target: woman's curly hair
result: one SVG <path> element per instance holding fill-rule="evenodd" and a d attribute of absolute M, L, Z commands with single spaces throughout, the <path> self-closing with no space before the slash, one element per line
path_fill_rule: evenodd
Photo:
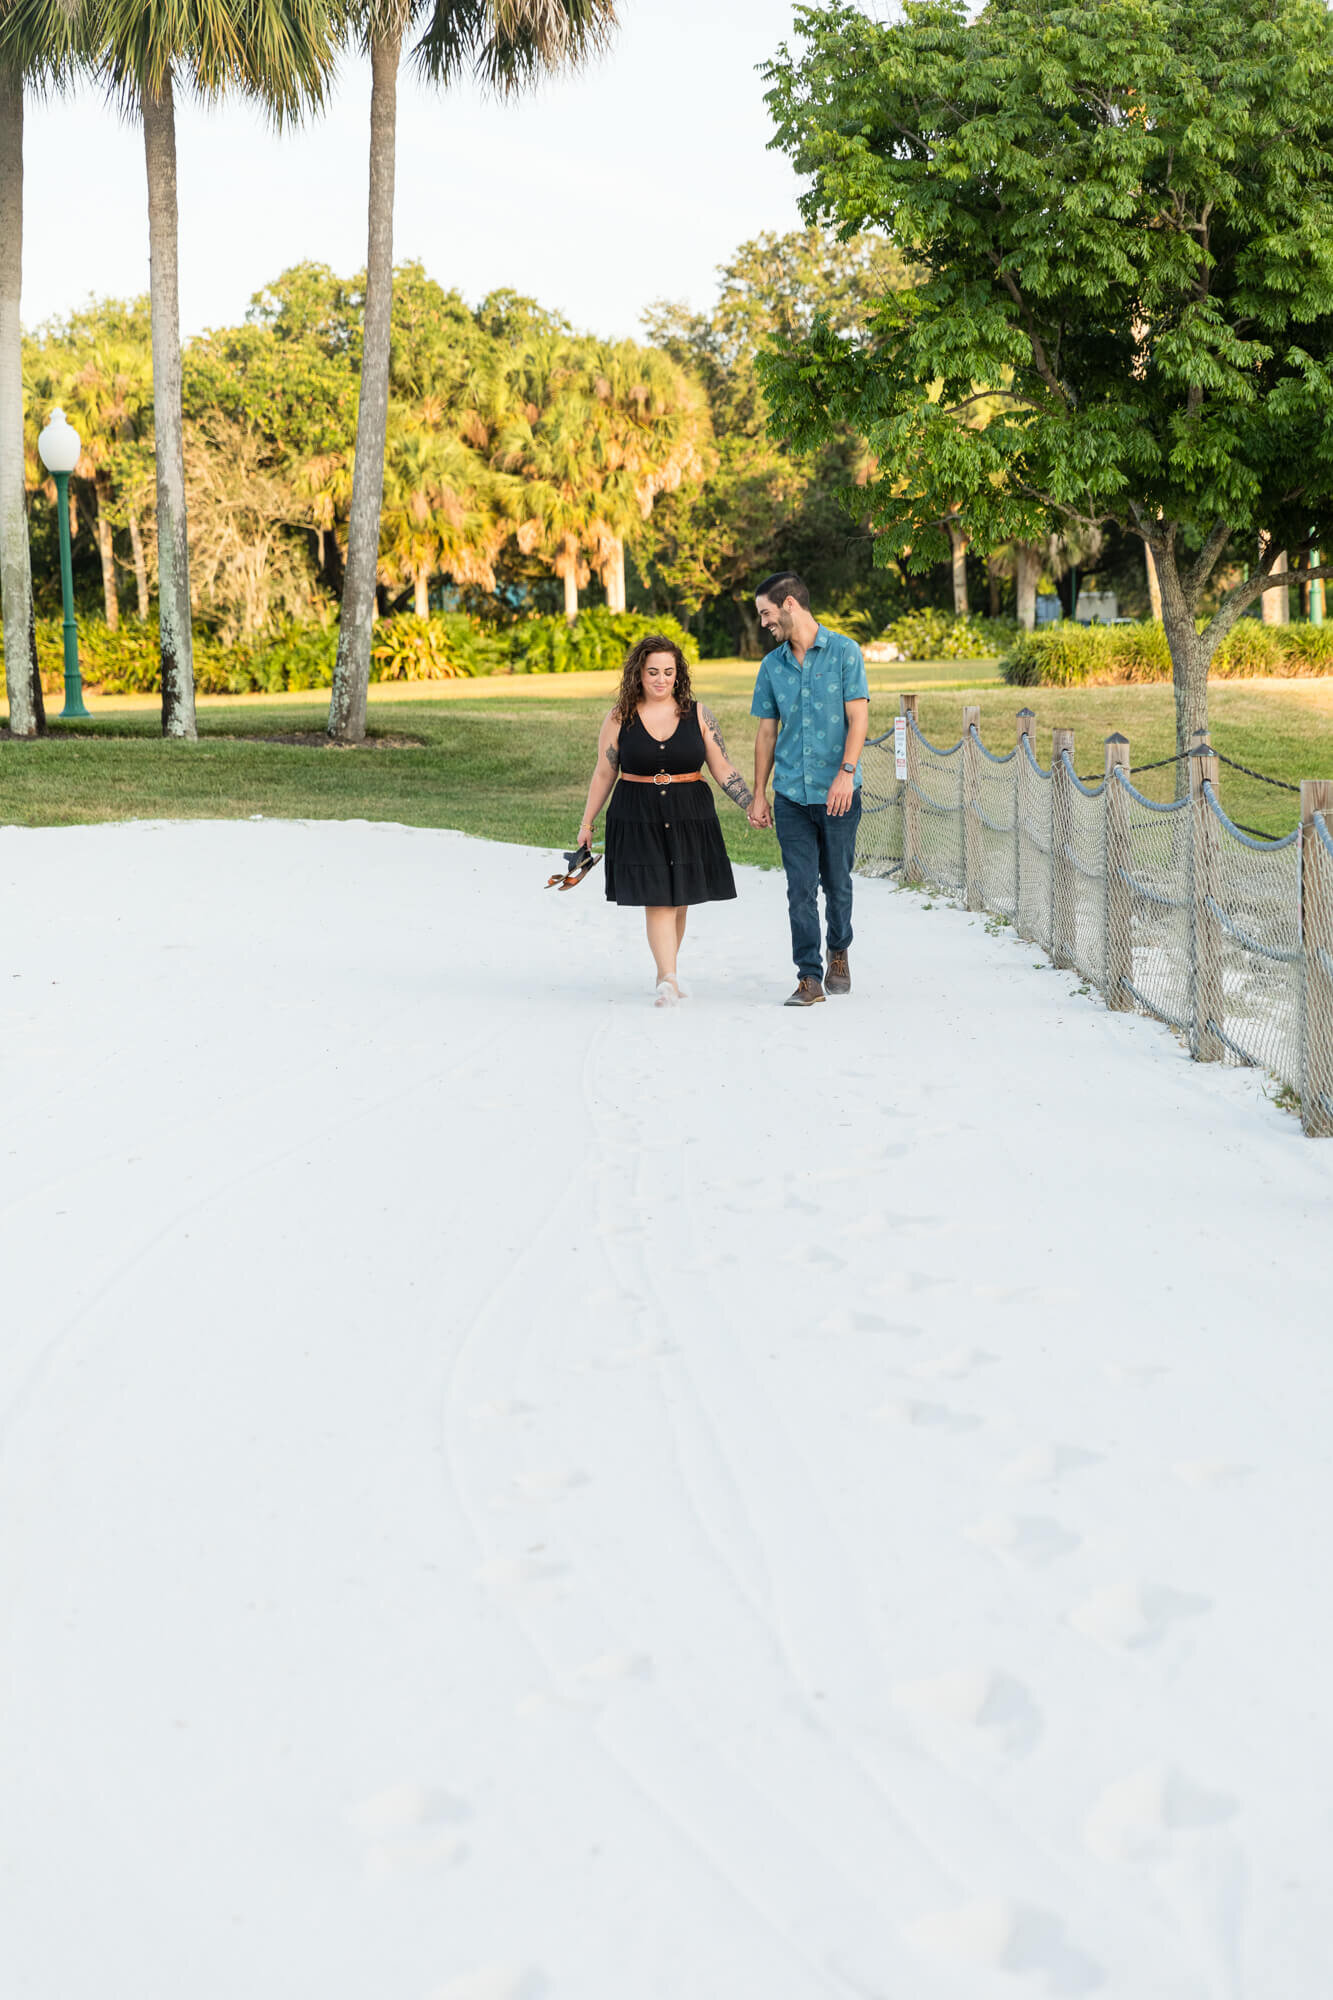
<path fill-rule="evenodd" d="M 619 691 L 613 713 L 621 724 L 635 713 L 640 702 L 644 699 L 643 680 L 643 664 L 653 654 L 665 652 L 673 657 L 676 667 L 676 677 L 673 692 L 678 714 L 687 714 L 693 700 L 688 664 L 680 647 L 670 639 L 660 634 L 648 634 L 637 641 L 626 657 Z"/>

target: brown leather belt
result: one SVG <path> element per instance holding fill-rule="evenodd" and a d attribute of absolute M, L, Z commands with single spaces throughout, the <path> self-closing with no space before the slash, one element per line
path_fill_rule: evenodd
<path fill-rule="evenodd" d="M 653 775 L 643 775 L 631 773 L 621 770 L 620 777 L 624 781 L 656 785 L 662 787 L 677 783 L 696 782 L 701 780 L 703 772 L 697 771 L 692 773 L 676 774 L 661 773 Z"/>

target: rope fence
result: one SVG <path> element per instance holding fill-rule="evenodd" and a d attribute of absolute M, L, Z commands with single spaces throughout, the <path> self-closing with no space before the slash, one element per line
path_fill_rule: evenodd
<path fill-rule="evenodd" d="M 863 805 L 855 865 L 858 872 L 947 893 L 972 910 L 998 916 L 1101 994 L 1110 1010 L 1148 1013 L 1183 1035 L 1195 1060 L 1243 1063 L 1266 1070 L 1299 1097 L 1305 1132 L 1333 1137 L 1333 780 L 1306 780 L 1298 788 L 1267 780 L 1300 795 L 1300 823 L 1282 839 L 1257 836 L 1230 819 L 1220 799 L 1220 763 L 1259 778 L 1201 741 L 1184 758 L 1131 768 L 1127 738 L 1108 737 L 1101 776 L 1075 773 L 1073 731 L 1053 730 L 1050 766 L 1039 763 L 1032 711 L 1019 713 L 1015 748 L 999 756 L 980 741 L 980 707 L 963 707 L 963 735 L 948 749 L 932 744 L 918 729 L 916 695 L 903 695 L 896 729 L 868 743 L 862 756 Z M 1147 799 L 1132 782 L 1133 774 L 1182 760 L 1189 766 L 1188 795 L 1167 803 Z"/>

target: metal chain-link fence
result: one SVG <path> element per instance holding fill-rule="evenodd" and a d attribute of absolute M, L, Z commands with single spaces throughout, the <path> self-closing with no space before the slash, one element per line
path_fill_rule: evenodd
<path fill-rule="evenodd" d="M 1107 776 L 1095 786 L 1076 775 L 1069 749 L 1057 743 L 1050 769 L 1042 768 L 1028 733 L 1007 756 L 995 756 L 981 741 L 972 710 L 960 741 L 945 751 L 924 738 L 909 712 L 905 730 L 871 740 L 863 753 L 863 806 L 855 867 L 950 894 L 969 907 L 1009 919 L 1021 934 L 1099 991 L 1110 1009 L 1148 1013 L 1181 1033 L 1195 1058 L 1258 1065 L 1300 1097 L 1306 1131 L 1333 1134 L 1333 840 L 1325 811 L 1311 811 L 1291 834 L 1274 841 L 1253 837 L 1230 820 L 1218 798 L 1216 757 L 1205 743 L 1192 755 L 1190 795 L 1167 804 L 1147 799 L 1131 782 L 1123 738 L 1109 739 Z"/>

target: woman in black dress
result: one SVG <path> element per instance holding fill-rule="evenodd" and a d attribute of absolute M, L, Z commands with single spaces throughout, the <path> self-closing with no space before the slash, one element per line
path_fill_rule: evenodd
<path fill-rule="evenodd" d="M 676 963 L 690 904 L 735 898 L 736 890 L 710 788 L 702 780 L 703 765 L 740 810 L 749 812 L 754 795 L 729 760 L 713 713 L 692 699 L 688 666 L 680 649 L 667 638 L 651 634 L 638 642 L 626 658 L 618 700 L 601 727 L 596 764 L 578 837 L 579 846 L 590 844 L 595 821 L 606 801 L 605 874 L 607 898 L 619 904 L 643 907 L 657 976 L 656 1005 L 671 1006 L 680 1000 Z"/>

